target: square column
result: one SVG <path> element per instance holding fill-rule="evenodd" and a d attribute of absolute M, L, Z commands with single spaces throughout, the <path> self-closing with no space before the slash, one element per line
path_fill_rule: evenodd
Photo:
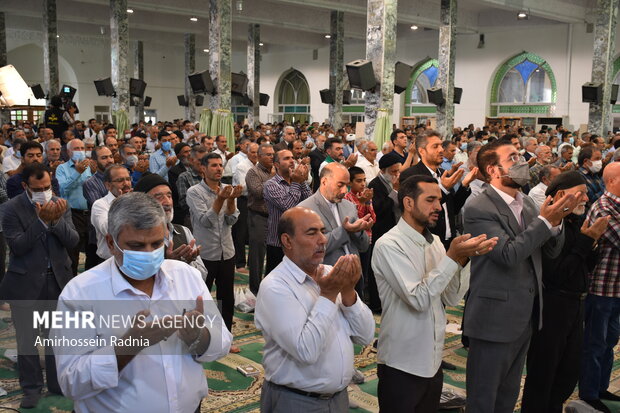
<path fill-rule="evenodd" d="M 188 105 L 185 109 L 185 119 L 195 122 L 196 118 L 196 114 L 195 97 L 190 84 L 188 77 L 191 73 L 195 72 L 195 34 L 191 33 L 187 33 L 184 35 L 185 57 L 185 95 Z"/>
<path fill-rule="evenodd" d="M 232 20 L 231 0 L 210 0 L 210 20 L 209 29 L 210 57 L 209 68 L 211 76 L 216 86 L 217 94 L 211 98 L 211 109 L 214 110 L 220 109 L 231 110 L 231 50 L 232 46 L 231 42 Z"/>
<path fill-rule="evenodd" d="M 336 130 L 342 127 L 342 115 L 344 79 L 344 12 L 335 10 L 331 12 L 330 47 L 330 69 L 329 88 L 334 96 L 334 103 L 329 105 L 329 121 Z"/>
<path fill-rule="evenodd" d="M 439 71 L 437 85 L 442 88 L 445 103 L 437 107 L 437 128 L 440 134 L 447 140 L 451 137 L 454 124 L 454 82 L 455 60 L 456 29 L 457 17 L 457 4 L 456 0 L 441 0 L 441 7 L 439 35 L 439 49 L 438 53 Z"/>
<path fill-rule="evenodd" d="M 59 93 L 58 49 L 57 28 L 56 5 L 56 0 L 44 0 L 43 4 L 44 8 L 43 13 L 43 65 L 45 91 L 48 95 L 48 102 L 51 97 Z"/>
<path fill-rule="evenodd" d="M 0 67 L 6 66 L 8 64 L 7 51 L 6 29 L 5 22 L 5 13 L 0 11 Z"/>
<path fill-rule="evenodd" d="M 111 19 L 110 20 L 111 46 L 111 79 L 117 96 L 112 98 L 112 112 L 123 111 L 127 114 L 129 107 L 129 86 L 128 63 L 128 51 L 129 47 L 128 36 L 128 25 L 127 0 L 110 0 Z M 118 133 L 123 134 L 124 130 L 119 130 Z"/>
<path fill-rule="evenodd" d="M 134 78 L 144 80 L 144 67 L 143 44 L 142 40 L 133 42 L 134 62 Z M 133 98 L 136 99 L 135 114 L 135 122 L 144 121 L 144 98 Z"/>
<path fill-rule="evenodd" d="M 250 24 L 248 28 L 247 59 L 248 83 L 248 90 L 247 94 L 252 101 L 252 106 L 248 107 L 248 123 L 252 129 L 259 123 L 260 103 L 260 64 L 261 60 L 260 47 L 260 25 L 256 24 Z"/>

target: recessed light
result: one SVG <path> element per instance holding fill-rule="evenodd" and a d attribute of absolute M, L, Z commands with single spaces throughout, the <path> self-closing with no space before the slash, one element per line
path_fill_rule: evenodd
<path fill-rule="evenodd" d="M 418 26 L 417 25 L 413 25 L 409 28 L 411 28 L 411 30 L 418 30 Z"/>
<path fill-rule="evenodd" d="M 56 38 L 60 38 L 60 34 L 59 36 L 57 33 Z"/>
<path fill-rule="evenodd" d="M 331 37 L 331 35 L 330 34 L 326 34 L 325 37 L 326 39 L 330 39 Z"/>
<path fill-rule="evenodd" d="M 522 20 L 527 20 L 528 18 L 529 17 L 527 12 L 525 11 L 520 11 L 517 16 L 517 19 Z"/>
<path fill-rule="evenodd" d="M 191 18 L 190 16 L 190 21 L 195 22 L 199 21 L 198 20 L 198 18 L 194 16 L 192 16 Z"/>
<path fill-rule="evenodd" d="M 127 11 L 127 13 L 131 14 L 134 13 L 134 10 L 130 8 L 128 8 Z"/>
<path fill-rule="evenodd" d="M 260 42 L 259 45 L 260 46 L 262 46 L 260 47 L 264 46 L 264 43 Z"/>
<path fill-rule="evenodd" d="M 202 50 L 204 51 L 202 52 L 209 53 L 209 49 L 206 48 Z"/>

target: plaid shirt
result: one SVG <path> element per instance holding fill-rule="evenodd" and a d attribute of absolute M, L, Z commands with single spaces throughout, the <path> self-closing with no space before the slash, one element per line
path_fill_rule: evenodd
<path fill-rule="evenodd" d="M 277 234 L 277 228 L 280 217 L 287 210 L 296 206 L 301 202 L 310 196 L 312 192 L 306 182 L 300 184 L 293 182 L 290 184 L 282 177 L 277 173 L 273 178 L 269 179 L 264 185 L 263 194 L 268 213 L 268 223 L 266 241 L 267 245 L 279 247 L 281 244 Z"/>
<path fill-rule="evenodd" d="M 358 214 L 358 218 L 361 218 L 370 213 L 372 221 L 376 223 L 376 215 L 371 201 L 367 204 L 362 204 L 356 195 L 350 191 L 348 191 L 344 198 L 355 204 Z M 372 240 L 372 230 L 366 230 L 370 240 Z"/>
<path fill-rule="evenodd" d="M 179 200 L 179 205 L 183 210 L 188 211 L 189 209 L 187 204 L 186 199 L 187 190 L 191 187 L 198 184 L 203 180 L 202 176 L 198 174 L 192 169 L 181 173 L 178 178 L 176 183 Z"/>
<path fill-rule="evenodd" d="M 589 171 L 583 167 L 579 167 L 579 171 L 584 177 L 586 181 L 588 200 L 585 207 L 589 209 L 592 204 L 602 196 L 605 191 L 605 186 L 603 180 L 599 174 L 594 174 Z"/>
<path fill-rule="evenodd" d="M 620 197 L 614 195 L 606 191 L 592 206 L 586 218 L 591 225 L 598 217 L 605 216 L 611 216 L 608 227 L 601 237 L 598 241 L 598 262 L 590 275 L 590 293 L 601 296 L 620 298 Z"/>

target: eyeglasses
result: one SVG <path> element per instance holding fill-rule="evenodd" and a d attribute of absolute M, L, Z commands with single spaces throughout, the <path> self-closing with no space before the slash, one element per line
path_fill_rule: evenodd
<path fill-rule="evenodd" d="M 116 183 L 131 182 L 132 178 L 130 177 L 127 177 L 123 178 L 117 178 L 112 180 L 111 182 Z"/>
<path fill-rule="evenodd" d="M 514 153 L 507 159 L 514 163 L 520 163 L 525 162 L 525 158 L 519 154 Z"/>

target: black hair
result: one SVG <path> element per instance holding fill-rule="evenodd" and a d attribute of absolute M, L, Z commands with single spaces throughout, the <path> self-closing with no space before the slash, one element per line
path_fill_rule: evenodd
<path fill-rule="evenodd" d="M 22 157 L 23 158 L 24 158 L 28 150 L 35 148 L 38 148 L 43 154 L 43 147 L 39 142 L 33 141 L 27 141 L 20 146 L 20 150 L 19 150 Z M 36 178 L 39 179 L 41 178 Z"/>
<path fill-rule="evenodd" d="M 28 185 L 29 177 L 33 177 L 38 180 L 42 179 L 45 173 L 49 174 L 51 179 L 51 173 L 49 168 L 43 164 L 39 163 L 33 163 L 28 165 L 23 169 L 22 174 L 22 181 Z"/>
<path fill-rule="evenodd" d="M 433 183 L 437 184 L 437 181 L 433 177 L 426 175 L 414 175 L 406 178 L 400 185 L 398 193 L 398 200 L 400 211 L 404 213 L 404 203 L 403 201 L 405 197 L 409 197 L 415 201 L 417 201 L 418 196 L 422 193 L 422 189 L 419 184 L 422 182 L 427 183 Z"/>

